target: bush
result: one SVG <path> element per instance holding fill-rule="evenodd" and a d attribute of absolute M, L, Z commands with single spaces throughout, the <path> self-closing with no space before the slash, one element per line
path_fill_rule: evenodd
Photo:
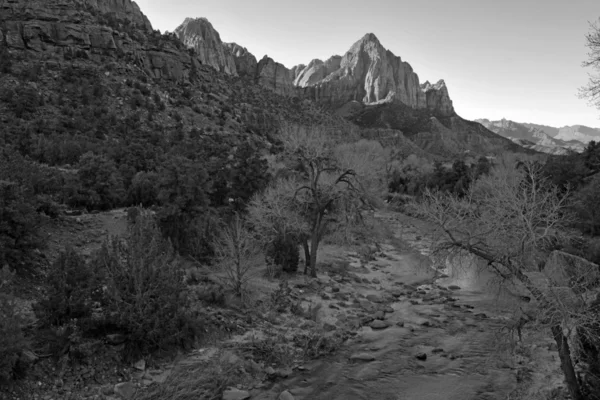
<path fill-rule="evenodd" d="M 299 251 L 297 242 L 289 235 L 287 236 L 278 236 L 268 247 L 266 253 L 267 259 L 271 260 L 274 264 L 282 267 L 283 271 L 292 273 L 297 271 L 299 262 Z"/>
<path fill-rule="evenodd" d="M 66 248 L 52 265 L 48 274 L 47 281 L 48 285 L 46 297 L 40 301 L 35 310 L 37 318 L 45 326 L 61 326 L 73 319 L 77 319 L 83 322 L 91 317 L 92 309 L 91 303 L 92 277 L 91 271 L 82 258 L 71 248 Z"/>
<path fill-rule="evenodd" d="M 78 177 L 85 196 L 85 206 L 90 209 L 109 209 L 118 205 L 122 202 L 125 193 L 123 185 L 123 180 L 113 161 L 101 156 L 89 152 L 81 156 L 79 163 Z"/>
<path fill-rule="evenodd" d="M 14 379 L 23 373 L 26 366 L 22 361 L 21 354 L 28 349 L 29 344 L 24 335 L 22 328 L 23 321 L 16 309 L 14 297 L 5 289 L 14 275 L 14 273 L 9 271 L 7 266 L 0 270 L 0 384 L 6 383 Z"/>
<path fill-rule="evenodd" d="M 152 351 L 187 344 L 194 338 L 195 332 L 187 312 L 188 302 L 188 291 L 184 281 L 184 272 L 170 243 L 162 238 L 155 221 L 148 213 L 141 211 L 130 229 L 127 242 L 116 238 L 106 242 L 93 259 L 93 267 L 106 278 L 105 303 L 105 323 L 125 333 L 128 337 L 128 355 L 132 358 Z"/>
<path fill-rule="evenodd" d="M 24 193 L 22 188 L 14 182 L 0 180 L 0 265 L 9 265 L 16 269 L 19 273 L 27 270 L 31 270 L 31 266 L 33 259 L 34 250 L 42 246 L 43 242 L 40 237 L 38 231 L 40 223 L 40 219 L 34 208 L 30 203 Z"/>

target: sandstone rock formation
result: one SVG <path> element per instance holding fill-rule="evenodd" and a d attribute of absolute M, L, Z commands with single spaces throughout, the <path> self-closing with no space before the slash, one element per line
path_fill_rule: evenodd
<path fill-rule="evenodd" d="M 301 69 L 298 67 L 297 71 L 295 71 L 295 76 L 294 85 L 300 87 L 308 87 L 317 84 L 329 75 L 339 69 L 341 64 L 341 57 L 336 55 L 332 57 L 325 62 L 317 59 L 313 60 L 306 66 Z"/>
<path fill-rule="evenodd" d="M 368 105 L 390 102 L 399 102 L 416 109 L 428 108 L 443 116 L 455 115 L 445 84 L 442 80 L 434 85 L 427 83 L 420 86 L 418 77 L 410 65 L 384 48 L 374 34 L 369 33 L 352 45 L 343 57 L 335 56 L 324 62 L 315 59 L 298 74 L 294 83 L 303 90 L 304 95 L 315 100 L 338 108 L 351 101 L 358 101 Z"/>
<path fill-rule="evenodd" d="M 274 61 L 273 59 L 265 55 L 257 64 L 256 79 L 257 83 L 281 95 L 291 95 L 294 93 L 293 80 L 293 73 L 283 65 Z"/>
<path fill-rule="evenodd" d="M 253 77 L 256 75 L 257 67 L 258 63 L 256 57 L 245 48 L 235 43 L 225 43 L 224 45 L 230 53 L 233 58 L 238 75 L 243 76 Z"/>
<path fill-rule="evenodd" d="M 449 96 L 447 88 L 444 80 L 439 80 L 436 84 L 432 85 L 427 81 L 419 87 L 425 94 L 426 107 L 431 110 L 437 110 L 442 115 L 449 116 L 454 114 L 453 104 Z"/>
<path fill-rule="evenodd" d="M 153 31 L 150 22 L 135 3 L 129 0 L 47 0 L 43 1 L 11 0 L 0 2 L 0 35 L 9 50 L 22 50 L 40 52 L 49 55 L 48 62 L 54 57 L 58 60 L 62 60 L 65 54 L 103 62 L 105 57 L 111 57 L 117 60 L 135 60 L 135 64 L 150 77 L 181 81 L 188 80 L 191 73 L 201 62 L 182 50 L 181 44 L 174 38 L 164 37 Z"/>
<path fill-rule="evenodd" d="M 209 65 L 218 71 L 231 75 L 237 75 L 236 63 L 232 54 L 226 46 L 222 42 L 219 34 L 208 20 L 204 18 L 186 18 L 182 24 L 173 31 L 187 48 L 193 48 L 202 64 Z"/>

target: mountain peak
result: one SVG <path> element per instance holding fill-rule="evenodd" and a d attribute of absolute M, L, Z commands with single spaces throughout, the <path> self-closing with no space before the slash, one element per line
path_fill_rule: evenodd
<path fill-rule="evenodd" d="M 211 66 L 217 70 L 232 75 L 237 75 L 236 65 L 233 56 L 222 42 L 219 34 L 210 22 L 205 18 L 186 18 L 181 25 L 176 28 L 174 32 L 181 42 L 188 48 L 193 48 L 202 63 Z"/>
<path fill-rule="evenodd" d="M 374 33 L 367 33 L 358 41 L 361 42 L 375 42 L 379 44 L 380 44 L 379 40 Z"/>

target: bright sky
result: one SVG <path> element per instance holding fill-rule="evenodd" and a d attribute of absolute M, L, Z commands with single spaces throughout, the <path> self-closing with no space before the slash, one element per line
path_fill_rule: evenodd
<path fill-rule="evenodd" d="M 206 17 L 220 34 L 223 42 L 235 42 L 245 47 L 259 59 L 266 54 L 288 67 L 307 63 L 315 58 L 325 59 L 335 54 L 344 54 L 354 42 L 369 32 L 375 33 L 384 47 L 411 64 L 421 81 L 444 79 L 458 114 L 465 118 L 510 119 L 516 121 L 559 126 L 579 124 L 600 128 L 600 111 L 588 105 L 586 100 L 577 98 L 578 88 L 586 84 L 590 70 L 582 68 L 581 63 L 588 58 L 584 35 L 589 32 L 589 22 L 600 19 L 600 0 L 369 0 L 304 0 L 300 2 L 285 0 L 136 0 L 156 30 L 172 31 L 187 17 Z"/>

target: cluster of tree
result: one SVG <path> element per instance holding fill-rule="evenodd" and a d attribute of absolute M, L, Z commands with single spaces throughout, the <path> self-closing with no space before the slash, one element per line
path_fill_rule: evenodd
<path fill-rule="evenodd" d="M 572 193 L 571 209 L 577 217 L 575 224 L 585 232 L 594 236 L 600 234 L 600 209 L 597 204 L 600 197 L 600 143 L 590 141 L 583 153 L 557 157 L 551 157 L 544 163 L 543 174 L 564 193 Z"/>
<path fill-rule="evenodd" d="M 404 160 L 394 162 L 392 166 L 392 171 L 389 180 L 388 188 L 390 193 L 399 193 L 414 196 L 419 196 L 427 189 L 435 189 L 460 195 L 466 194 L 471 184 L 481 176 L 489 173 L 491 167 L 491 163 L 489 159 L 485 157 L 480 157 L 476 162 L 468 164 L 462 160 L 456 160 L 451 165 L 447 166 L 439 161 L 432 163 L 425 159 L 420 158 L 415 155 L 411 155 Z"/>
<path fill-rule="evenodd" d="M 599 266 L 565 252 L 571 249 L 574 238 L 570 226 L 572 222 L 569 211 L 570 195 L 564 192 L 544 175 L 543 165 L 537 161 L 524 160 L 519 162 L 499 163 L 492 171 L 475 182 L 463 195 L 439 190 L 426 190 L 416 208 L 421 216 L 436 224 L 442 233 L 433 249 L 443 254 L 465 257 L 475 255 L 480 262 L 479 267 L 495 275 L 502 285 L 526 290 L 536 306 L 536 311 L 528 322 L 543 330 L 547 330 L 556 342 L 563 371 L 572 399 L 598 398 L 592 394 L 599 392 L 600 382 L 598 359 L 600 352 L 599 299 L 585 297 L 598 285 L 600 274 Z M 588 365 L 588 377 L 582 380 L 578 376 L 574 366 L 577 360 Z M 545 279 L 533 279 L 531 273 L 544 273 Z"/>

